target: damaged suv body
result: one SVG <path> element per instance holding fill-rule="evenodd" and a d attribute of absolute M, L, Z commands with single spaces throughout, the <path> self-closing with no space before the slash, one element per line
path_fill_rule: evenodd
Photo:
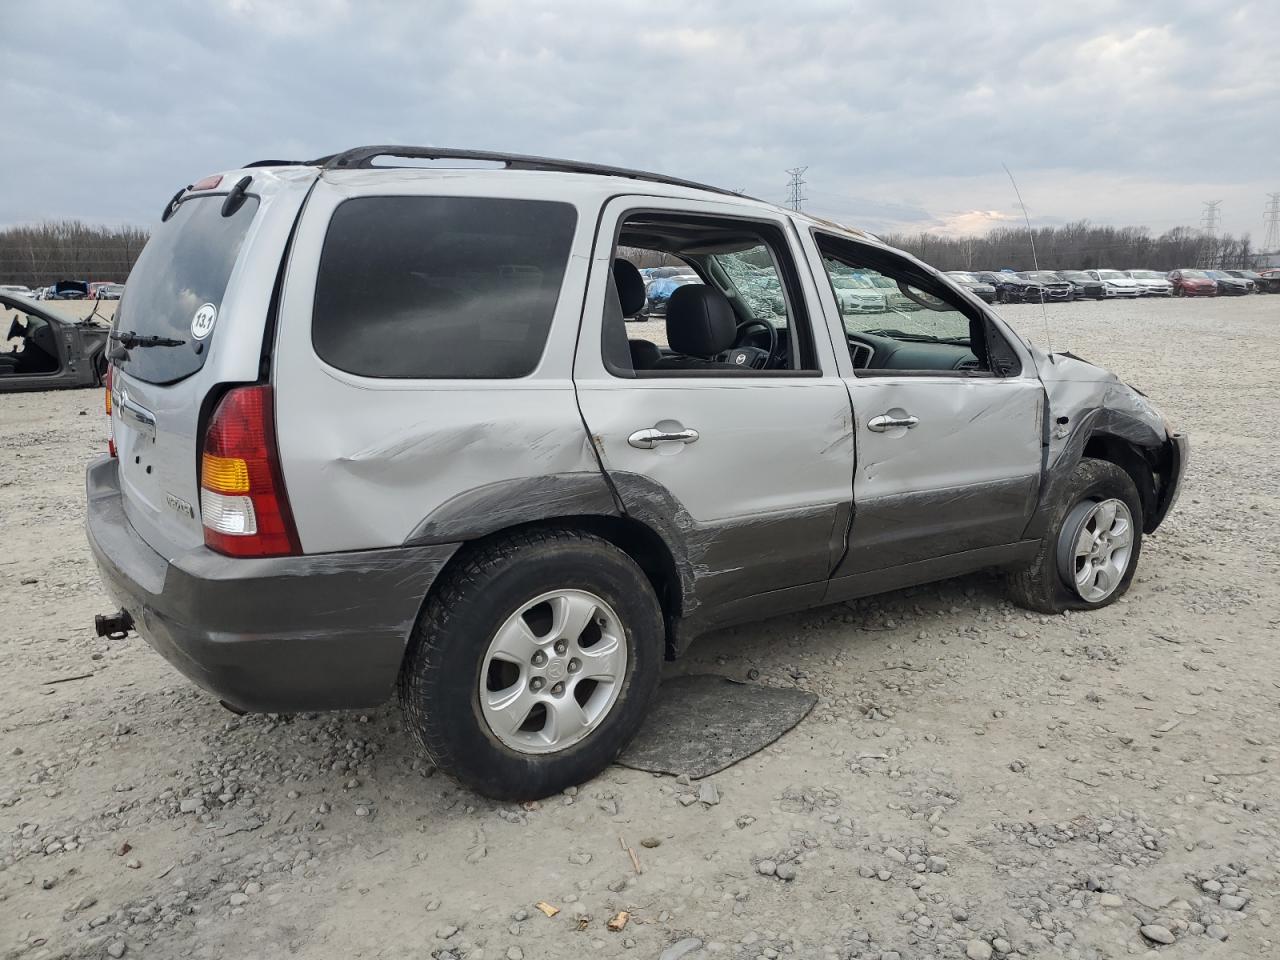
<path fill-rule="evenodd" d="M 488 796 L 530 799 L 587 779 L 611 761 L 636 730 L 658 682 L 660 663 L 707 629 L 994 567 L 1006 569 L 1015 600 L 1034 610 L 1092 609 L 1116 600 L 1133 578 L 1143 535 L 1156 529 L 1176 499 L 1187 447 L 1143 396 L 1096 366 L 1033 348 L 963 286 L 875 238 L 724 191 L 640 172 L 529 157 L 373 146 L 306 163 L 255 165 L 204 180 L 174 197 L 130 277 L 117 315 L 110 402 L 113 452 L 88 466 L 88 538 L 118 612 L 100 618 L 100 633 L 139 632 L 177 668 L 238 710 L 279 711 L 371 707 L 398 693 L 407 723 L 435 764 Z M 634 252 L 678 258 L 701 279 L 673 291 L 662 323 L 628 327 L 647 300 Z M 855 274 L 894 294 L 883 312 L 843 311 L 838 278 Z M 500 169 L 395 168 L 400 158 L 499 162 Z"/>

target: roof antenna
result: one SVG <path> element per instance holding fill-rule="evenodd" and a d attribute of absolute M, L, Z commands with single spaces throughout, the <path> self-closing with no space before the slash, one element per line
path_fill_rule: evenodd
<path fill-rule="evenodd" d="M 1033 262 L 1036 272 L 1040 271 L 1034 243 L 1034 235 L 1028 213 L 1013 175 L 1007 166 L 1002 161 L 1002 166 L 1008 176 L 1013 187 L 1024 216 L 1027 227 Z M 1054 362 L 1051 332 L 1049 321 L 1042 291 L 1040 302 L 1045 327 L 1049 361 Z"/>

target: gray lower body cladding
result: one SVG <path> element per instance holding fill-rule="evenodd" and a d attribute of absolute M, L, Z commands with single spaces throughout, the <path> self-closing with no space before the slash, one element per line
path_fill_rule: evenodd
<path fill-rule="evenodd" d="M 87 477 L 87 537 L 109 594 L 131 616 L 140 635 L 182 673 L 214 695 L 243 710 L 274 712 L 372 707 L 391 696 L 405 648 L 424 597 L 458 545 L 446 544 L 280 558 L 233 559 L 201 547 L 162 555 L 138 535 L 124 513 L 115 459 L 101 459 L 90 466 Z"/>
<path fill-rule="evenodd" d="M 880 498 L 856 504 L 846 557 L 834 573 L 835 579 L 990 547 L 997 547 L 1018 542 L 1037 501 L 1040 488 L 1040 476 L 1029 476 Z"/>

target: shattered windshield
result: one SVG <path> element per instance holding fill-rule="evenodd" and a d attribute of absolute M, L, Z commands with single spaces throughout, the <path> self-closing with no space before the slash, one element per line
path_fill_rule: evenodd
<path fill-rule="evenodd" d="M 723 270 L 754 318 L 770 321 L 776 326 L 787 326 L 787 308 L 781 282 L 768 247 L 763 244 L 759 244 L 745 251 L 712 255 L 711 259 L 715 261 Z"/>

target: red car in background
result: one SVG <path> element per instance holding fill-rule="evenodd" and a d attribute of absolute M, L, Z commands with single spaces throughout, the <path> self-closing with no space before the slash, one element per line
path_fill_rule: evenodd
<path fill-rule="evenodd" d="M 1218 296 L 1218 283 L 1201 270 L 1193 269 L 1181 269 L 1172 271 L 1168 275 L 1168 279 L 1173 286 L 1173 296 Z"/>

